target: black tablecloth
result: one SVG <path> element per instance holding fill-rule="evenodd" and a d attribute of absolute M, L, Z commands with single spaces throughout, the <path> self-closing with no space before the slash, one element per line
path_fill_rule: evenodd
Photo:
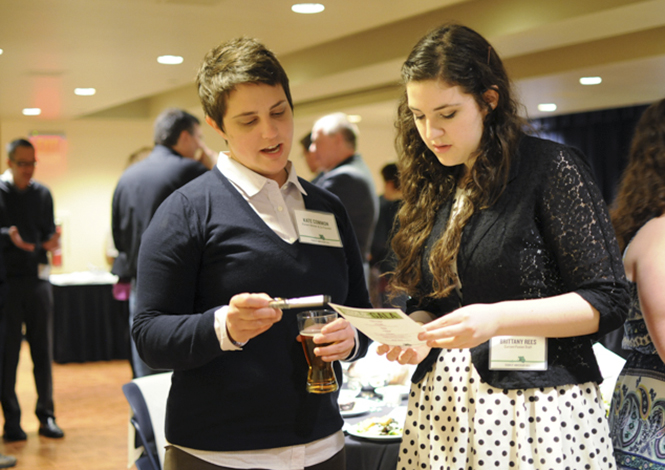
<path fill-rule="evenodd" d="M 397 459 L 400 445 L 400 441 L 382 442 L 372 441 L 349 435 L 345 435 L 345 442 L 347 465 L 347 470 L 395 470 L 397 465 Z M 345 419 L 346 424 L 354 424 L 374 416 L 383 416 L 389 414 L 392 409 L 391 405 L 383 407 L 371 413 L 364 415 Z M 403 404 L 408 403 L 404 399 Z"/>
<path fill-rule="evenodd" d="M 54 307 L 54 360 L 58 363 L 99 361 L 129 358 L 128 303 L 115 300 L 112 293 L 112 284 L 91 284 L 89 285 L 53 285 Z"/>
<path fill-rule="evenodd" d="M 345 440 L 347 466 L 347 470 L 395 470 L 397 466 L 397 460 L 400 443 L 398 442 L 385 443 L 362 440 L 346 435 Z"/>

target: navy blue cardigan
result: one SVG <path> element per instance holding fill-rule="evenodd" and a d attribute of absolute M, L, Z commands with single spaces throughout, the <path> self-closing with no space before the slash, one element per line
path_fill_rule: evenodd
<path fill-rule="evenodd" d="M 330 193 L 300 180 L 308 195 L 304 197 L 306 209 L 335 214 L 344 247 L 340 248 L 285 242 L 267 226 L 218 169 L 214 169 L 174 192 L 159 208 L 142 240 L 138 268 L 138 313 L 132 330 L 139 352 L 147 364 L 155 368 L 174 369 L 166 416 L 166 438 L 172 443 L 201 450 L 220 451 L 261 449 L 301 444 L 325 437 L 339 430 L 343 423 L 338 410 L 336 393 L 321 395 L 308 394 L 305 389 L 307 367 L 301 345 L 297 340 L 296 310 L 285 310 L 282 320 L 260 335 L 250 340 L 242 351 L 222 351 L 213 326 L 215 310 L 228 303 L 233 295 L 244 292 L 265 292 L 270 296 L 283 298 L 321 294 L 331 295 L 333 302 L 359 307 L 370 307 L 359 250 L 349 219 L 339 199 Z M 361 334 L 360 356 L 366 352 L 369 340 Z M 341 381 L 340 365 L 336 363 L 337 378 Z"/>

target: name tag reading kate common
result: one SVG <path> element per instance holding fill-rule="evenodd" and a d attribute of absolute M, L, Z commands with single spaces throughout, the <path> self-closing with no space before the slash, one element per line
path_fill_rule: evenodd
<path fill-rule="evenodd" d="M 341 239 L 334 215 L 330 213 L 304 210 L 295 210 L 296 225 L 299 235 L 299 241 L 303 243 L 326 246 L 337 247 L 342 247 Z"/>

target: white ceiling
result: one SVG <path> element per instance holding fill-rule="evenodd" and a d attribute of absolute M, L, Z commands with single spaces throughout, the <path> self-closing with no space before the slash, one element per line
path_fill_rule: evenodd
<path fill-rule="evenodd" d="M 277 54 L 290 76 L 297 114 L 304 116 L 335 110 L 363 112 L 363 118 L 384 121 L 393 114 L 400 65 L 416 40 L 432 27 L 450 19 L 469 25 L 486 36 L 503 58 L 531 118 L 542 115 L 535 106 L 544 101 L 558 104 L 557 114 L 653 102 L 665 96 L 665 0 L 323 0 L 327 9 L 318 15 L 299 15 L 290 11 L 291 0 L 0 0 L 0 105 L 0 119 L 19 119 L 23 108 L 40 107 L 43 115 L 33 119 L 76 119 L 96 117 L 150 117 L 166 104 L 189 108 L 198 107 L 192 79 L 204 54 L 219 42 L 242 34 L 258 38 Z M 165 54 L 182 55 L 185 63 L 176 66 L 158 65 L 156 57 Z M 593 87 L 580 86 L 577 79 L 584 75 L 602 75 L 603 84 Z M 95 87 L 98 93 L 91 97 L 75 96 L 75 87 Z"/>

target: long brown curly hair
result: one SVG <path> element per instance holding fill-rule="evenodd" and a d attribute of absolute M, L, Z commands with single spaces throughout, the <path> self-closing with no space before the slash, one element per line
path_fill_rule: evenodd
<path fill-rule="evenodd" d="M 636 127 L 630 150 L 629 161 L 620 181 L 617 194 L 610 215 L 622 251 L 641 227 L 652 218 L 660 216 L 665 212 L 665 98 L 647 108 L 642 115 Z"/>
<path fill-rule="evenodd" d="M 456 186 L 460 185 L 468 195 L 455 221 L 433 247 L 428 263 L 434 279 L 431 297 L 440 298 L 447 296 L 456 284 L 453 263 L 459 250 L 463 228 L 474 212 L 491 206 L 504 190 L 510 167 L 511 156 L 515 151 L 524 121 L 518 115 L 518 104 L 513 98 L 512 87 L 501 60 L 489 43 L 480 35 L 469 28 L 455 24 L 446 24 L 430 32 L 416 44 L 402 67 L 401 75 L 404 84 L 416 81 L 437 80 L 449 86 L 460 86 L 463 92 L 473 96 L 480 110 L 486 110 L 483 132 L 474 165 L 468 175 L 464 174 L 463 165 L 452 167 L 443 166 L 428 148 L 418 132 L 404 91 L 398 108 L 396 145 L 403 197 L 403 202 L 399 214 L 399 228 L 391 243 L 399 260 L 391 280 L 392 292 L 405 292 L 410 295 L 425 295 L 426 286 L 420 286 L 423 276 L 422 265 L 425 243 L 433 228 L 437 212 L 443 204 L 453 196 Z M 499 95 L 498 103 L 493 110 L 485 100 L 484 93 L 493 88 Z"/>

